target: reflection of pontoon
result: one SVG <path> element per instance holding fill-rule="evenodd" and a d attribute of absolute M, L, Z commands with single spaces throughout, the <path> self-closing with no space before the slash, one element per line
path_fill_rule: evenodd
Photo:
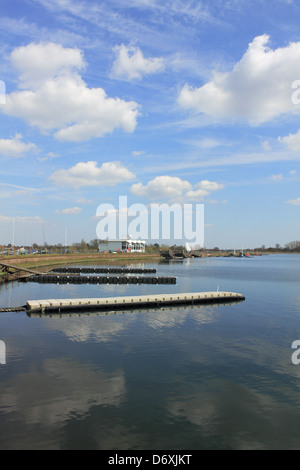
<path fill-rule="evenodd" d="M 204 304 L 200 304 L 194 305 L 189 305 L 170 306 L 164 307 L 151 307 L 151 309 L 143 308 L 131 308 L 120 310 L 114 310 L 112 309 L 103 311 L 96 309 L 88 309 L 84 310 L 73 309 L 68 311 L 68 313 L 56 311 L 47 312 L 43 313 L 31 310 L 27 310 L 27 317 L 41 317 L 46 314 L 48 318 L 49 317 L 57 318 L 58 317 L 62 318 L 69 317 L 96 316 L 103 316 L 120 314 L 131 313 L 140 313 L 144 312 L 153 313 L 154 311 L 165 312 L 169 313 L 174 312 L 181 310 L 192 309 L 197 309 L 211 308 L 211 305 Z M 231 306 L 240 303 L 240 301 L 236 301 L 232 302 L 221 302 L 214 304 L 214 308 L 224 306 Z M 206 320 L 208 318 L 205 316 Z"/>

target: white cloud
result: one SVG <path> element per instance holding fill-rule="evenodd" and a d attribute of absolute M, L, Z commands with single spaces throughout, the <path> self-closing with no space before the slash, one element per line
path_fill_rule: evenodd
<path fill-rule="evenodd" d="M 189 199 L 197 200 L 201 200 L 206 196 L 208 196 L 211 192 L 219 190 L 224 188 L 224 185 L 220 184 L 216 182 L 212 182 L 207 180 L 203 180 L 195 185 L 194 190 L 188 191 L 185 196 Z"/>
<path fill-rule="evenodd" d="M 11 198 L 10 199 L 16 196 L 18 197 L 22 197 L 23 202 L 24 200 L 24 196 L 28 196 L 30 198 L 37 198 L 41 192 L 41 190 L 36 188 L 22 186 L 4 183 L 0 183 L 0 198 L 2 199 L 7 198 Z"/>
<path fill-rule="evenodd" d="M 37 160 L 41 162 L 54 159 L 59 157 L 59 155 L 52 152 L 50 152 L 45 155 L 47 156 L 42 157 L 38 157 Z"/>
<path fill-rule="evenodd" d="M 117 53 L 117 57 L 113 65 L 112 70 L 112 75 L 115 77 L 125 78 L 130 80 L 133 79 L 141 79 L 145 75 L 157 73 L 163 71 L 165 67 L 164 60 L 161 58 L 152 58 L 148 59 L 144 57 L 142 52 L 139 48 L 132 45 L 128 47 L 123 44 L 120 46 L 114 47 Z"/>
<path fill-rule="evenodd" d="M 211 204 L 227 204 L 228 202 L 228 201 L 224 199 L 225 200 L 220 200 L 210 199 L 208 202 Z"/>
<path fill-rule="evenodd" d="M 8 139 L 0 139 L 0 155 L 7 157 L 11 157 L 15 158 L 22 157 L 29 152 L 33 151 L 36 152 L 37 148 L 35 144 L 31 143 L 26 143 L 22 142 L 22 136 L 17 134 L 14 138 Z"/>
<path fill-rule="evenodd" d="M 195 145 L 200 147 L 206 149 L 214 148 L 219 146 L 224 145 L 224 143 L 216 139 L 212 138 L 205 138 L 193 143 L 195 144 Z"/>
<path fill-rule="evenodd" d="M 10 222 L 9 223 L 13 221 L 13 218 L 9 216 L 6 216 L 2 214 L 0 214 L 0 223 L 6 222 Z"/>
<path fill-rule="evenodd" d="M 6 216 L 2 214 L 0 214 L 0 222 L 13 222 L 11 221 L 20 222 L 40 223 L 44 223 L 44 219 L 39 216 L 14 216 L 16 217 L 10 216 Z"/>
<path fill-rule="evenodd" d="M 83 198 L 80 199 L 79 200 L 78 198 L 77 203 L 82 204 L 91 204 L 93 201 L 89 199 Z"/>
<path fill-rule="evenodd" d="M 262 146 L 265 151 L 270 151 L 272 147 L 271 146 L 270 142 L 267 140 L 266 140 L 262 142 Z"/>
<path fill-rule="evenodd" d="M 209 115 L 217 119 L 225 119 L 229 118 L 244 119 L 255 125 L 272 120 L 284 113 L 299 113 L 299 108 L 292 103 L 292 84 L 300 72 L 300 42 L 291 43 L 287 46 L 273 50 L 268 47 L 269 35 L 263 35 L 255 38 L 250 44 L 242 59 L 236 63 L 231 72 L 215 72 L 212 80 L 201 87 L 193 89 L 186 84 L 181 91 L 178 100 L 179 104 L 184 108 Z"/>
<path fill-rule="evenodd" d="M 194 200 L 202 200 L 204 197 L 209 195 L 209 192 L 205 190 L 201 189 L 197 189 L 195 190 L 191 190 L 186 193 L 186 197 L 189 199 Z"/>
<path fill-rule="evenodd" d="M 62 186 L 68 186 L 77 189 L 84 186 L 114 186 L 120 183 L 129 181 L 134 179 L 135 175 L 131 172 L 119 162 L 106 162 L 99 168 L 96 161 L 89 161 L 87 162 L 79 162 L 68 170 L 62 169 L 55 171 L 50 177 L 54 184 Z"/>
<path fill-rule="evenodd" d="M 273 181 L 278 181 L 283 180 L 283 175 L 281 174 L 274 174 L 270 176 L 270 179 Z"/>
<path fill-rule="evenodd" d="M 198 188 L 210 192 L 222 189 L 224 188 L 224 185 L 216 182 L 212 182 L 207 180 L 202 180 L 202 181 L 196 184 L 196 188 Z"/>
<path fill-rule="evenodd" d="M 279 137 L 278 140 L 281 143 L 287 146 L 290 150 L 294 151 L 298 151 L 300 148 L 300 130 L 295 134 L 290 134 L 287 136 L 283 137 Z"/>
<path fill-rule="evenodd" d="M 131 187 L 131 191 L 134 195 L 139 196 L 145 197 L 150 199 L 169 198 L 178 197 L 182 195 L 184 191 L 191 189 L 191 185 L 188 181 L 184 181 L 177 177 L 165 176 L 158 176 L 144 185 L 140 183 L 133 184 Z"/>
<path fill-rule="evenodd" d="M 215 182 L 211 182 L 207 180 L 204 180 L 192 186 L 190 182 L 183 180 L 177 177 L 165 176 L 158 176 L 144 185 L 140 183 L 133 184 L 130 189 L 133 194 L 140 197 L 144 197 L 151 200 L 159 199 L 196 200 L 201 200 L 212 192 L 217 190 L 224 189 L 223 185 Z"/>
<path fill-rule="evenodd" d="M 35 89 L 44 83 L 48 79 L 73 73 L 85 67 L 85 64 L 82 52 L 79 49 L 65 48 L 58 44 L 53 43 L 41 44 L 32 43 L 25 46 L 17 48 L 11 53 L 11 63 L 20 73 L 19 79 L 21 88 L 31 88 Z"/>
<path fill-rule="evenodd" d="M 51 44 L 31 44 L 14 50 L 11 56 L 11 60 L 20 72 L 19 81 L 19 90 L 6 95 L 6 104 L 1 110 L 8 115 L 21 118 L 31 125 L 37 127 L 43 132 L 55 131 L 54 136 L 61 141 L 68 141 L 79 142 L 101 137 L 119 128 L 127 132 L 133 132 L 137 124 L 138 104 L 132 101 L 127 102 L 117 97 L 113 98 L 108 97 L 103 88 L 89 88 L 77 72 L 84 66 L 82 54 L 78 49 L 66 49 L 59 45 L 50 43 Z"/>
<path fill-rule="evenodd" d="M 60 214 L 58 213 L 65 214 L 69 214 L 74 215 L 79 214 L 82 210 L 82 208 L 76 207 L 70 207 L 72 208 L 67 208 L 60 210 L 62 211 L 56 210 L 55 213 Z"/>
<path fill-rule="evenodd" d="M 288 204 L 296 205 L 300 205 L 300 196 L 299 198 L 295 198 L 297 199 L 287 201 Z"/>

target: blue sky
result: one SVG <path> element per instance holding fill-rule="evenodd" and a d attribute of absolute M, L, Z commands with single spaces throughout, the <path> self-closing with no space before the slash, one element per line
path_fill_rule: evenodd
<path fill-rule="evenodd" d="M 109 203 L 118 208 L 119 196 L 127 196 L 129 205 L 139 203 L 149 207 L 150 203 L 205 204 L 205 247 L 238 248 L 281 245 L 300 238 L 300 103 L 300 4 L 295 0 L 209 0 L 201 1 L 165 0 L 98 1 L 68 0 L 1 0 L 0 17 L 1 84 L 0 95 L 0 245 L 13 242 L 18 245 L 36 243 L 65 243 L 66 233 L 68 243 L 96 238 L 98 205 Z"/>

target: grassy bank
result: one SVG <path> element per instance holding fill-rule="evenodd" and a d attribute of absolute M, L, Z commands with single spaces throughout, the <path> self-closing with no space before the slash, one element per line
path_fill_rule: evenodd
<path fill-rule="evenodd" d="M 11 265 L 29 268 L 48 267 L 69 264 L 81 264 L 85 263 L 102 264 L 118 263 L 137 262 L 151 262 L 160 259 L 160 254 L 135 253 L 105 254 L 96 253 L 92 254 L 44 255 L 6 256 L 0 257 L 0 262 L 6 263 Z"/>

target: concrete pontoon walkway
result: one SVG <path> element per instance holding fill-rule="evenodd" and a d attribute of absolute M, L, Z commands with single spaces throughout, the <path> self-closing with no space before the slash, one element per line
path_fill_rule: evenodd
<path fill-rule="evenodd" d="M 26 308 L 28 312 L 46 312 L 57 311 L 62 312 L 65 310 L 70 311 L 70 309 L 96 309 L 103 310 L 112 309 L 114 310 L 130 308 L 141 307 L 147 308 L 153 306 L 158 307 L 168 305 L 179 305 L 214 303 L 230 302 L 234 301 L 245 300 L 245 298 L 242 294 L 230 292 L 217 292 L 186 293 L 164 294 L 121 297 L 95 298 L 67 299 L 55 299 L 35 300 L 27 301 Z"/>

